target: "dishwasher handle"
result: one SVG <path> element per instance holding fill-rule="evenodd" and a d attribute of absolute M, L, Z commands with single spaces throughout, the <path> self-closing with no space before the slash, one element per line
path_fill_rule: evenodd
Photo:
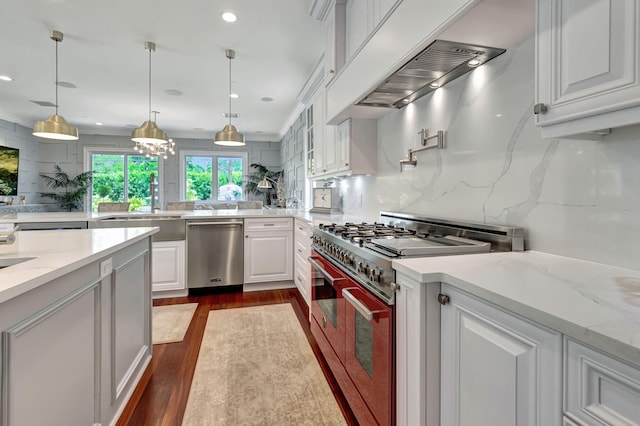
<path fill-rule="evenodd" d="M 195 226 L 216 225 L 243 225 L 243 222 L 235 222 L 225 221 L 223 222 L 198 222 L 188 223 L 189 228 L 190 227 Z"/>

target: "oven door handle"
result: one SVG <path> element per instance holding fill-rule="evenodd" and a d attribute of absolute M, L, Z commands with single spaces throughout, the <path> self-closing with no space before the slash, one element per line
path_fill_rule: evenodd
<path fill-rule="evenodd" d="M 342 277 L 336 277 L 338 278 L 333 277 L 324 269 L 320 263 L 316 261 L 314 257 L 307 257 L 308 261 L 312 264 L 312 266 L 320 272 L 326 279 L 330 281 L 331 285 L 334 286 L 335 281 L 342 281 L 346 279 Z"/>
<path fill-rule="evenodd" d="M 367 307 L 350 292 L 351 289 L 344 288 L 342 290 L 342 294 L 345 300 L 350 303 L 353 307 L 369 321 L 371 321 L 379 314 L 383 312 L 379 310 L 372 311 Z"/>

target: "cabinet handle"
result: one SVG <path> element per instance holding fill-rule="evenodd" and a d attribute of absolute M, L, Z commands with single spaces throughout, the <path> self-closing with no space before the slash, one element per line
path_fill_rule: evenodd
<path fill-rule="evenodd" d="M 546 113 L 547 109 L 547 107 L 546 105 L 542 103 L 539 103 L 534 106 L 534 114 L 537 114 L 535 115 Z"/>
<path fill-rule="evenodd" d="M 447 295 L 443 294 L 439 294 L 438 297 L 438 302 L 442 305 L 447 305 L 450 301 L 450 297 Z"/>
<path fill-rule="evenodd" d="M 304 251 L 298 248 L 297 250 L 300 254 L 301 253 Z"/>
<path fill-rule="evenodd" d="M 275 226 L 275 224 L 273 223 L 265 223 L 267 224 L 263 224 L 263 226 Z"/>

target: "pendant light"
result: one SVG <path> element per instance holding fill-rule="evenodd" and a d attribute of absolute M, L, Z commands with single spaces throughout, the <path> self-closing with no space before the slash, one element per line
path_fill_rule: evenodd
<path fill-rule="evenodd" d="M 55 41 L 56 72 L 55 83 L 56 87 L 55 110 L 55 114 L 50 116 L 46 120 L 36 122 L 32 134 L 35 136 L 47 139 L 62 140 L 79 140 L 78 130 L 75 126 L 68 124 L 64 118 L 58 114 L 58 43 L 62 42 L 63 38 L 63 33 L 55 30 L 50 30 L 50 38 Z"/>
<path fill-rule="evenodd" d="M 229 60 L 229 111 L 228 115 L 229 119 L 229 123 L 220 131 L 215 134 L 214 144 L 228 146 L 244 146 L 245 142 L 243 134 L 238 131 L 236 127 L 231 124 L 231 83 L 231 60 L 235 58 L 235 51 L 228 48 L 225 52 L 226 56 Z"/>
<path fill-rule="evenodd" d="M 156 156 L 161 156 L 165 159 L 168 158 L 167 153 L 175 155 L 174 147 L 175 143 L 171 140 L 167 138 L 166 132 L 157 127 L 155 122 L 157 111 L 151 111 L 151 55 L 156 49 L 155 43 L 146 40 L 144 49 L 149 51 L 149 84 L 148 101 L 149 120 L 145 121 L 141 126 L 133 130 L 131 139 L 136 143 L 134 149 L 147 157 Z M 153 121 L 150 114 L 154 114 Z"/>

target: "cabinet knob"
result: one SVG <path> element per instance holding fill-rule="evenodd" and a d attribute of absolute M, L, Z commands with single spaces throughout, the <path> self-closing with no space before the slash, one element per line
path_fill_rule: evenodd
<path fill-rule="evenodd" d="M 541 114 L 546 113 L 547 109 L 547 107 L 546 105 L 542 103 L 539 103 L 534 106 L 534 114 Z"/>
<path fill-rule="evenodd" d="M 450 302 L 450 298 L 448 295 L 440 294 L 438 296 L 438 301 L 441 305 L 445 305 L 449 303 Z"/>
<path fill-rule="evenodd" d="M 247 235 L 245 235 L 245 238 L 249 238 L 249 236 Z"/>
<path fill-rule="evenodd" d="M 349 163 L 345 163 L 345 166 L 349 166 Z"/>
<path fill-rule="evenodd" d="M 334 74 L 336 72 L 332 69 L 330 69 L 329 72 L 330 74 Z"/>

